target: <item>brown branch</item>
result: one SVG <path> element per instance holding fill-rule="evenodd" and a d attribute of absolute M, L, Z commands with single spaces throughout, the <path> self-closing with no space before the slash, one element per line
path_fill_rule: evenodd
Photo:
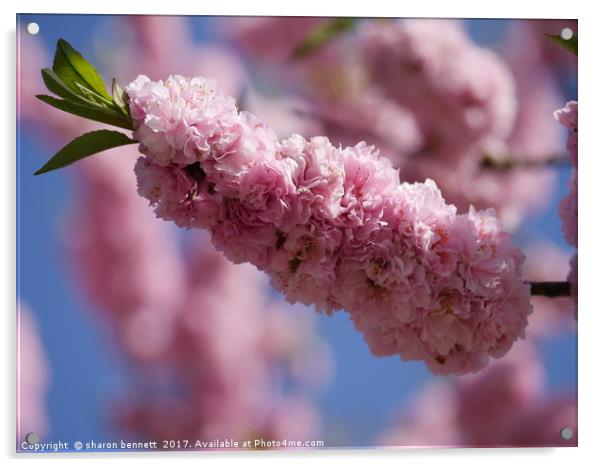
<path fill-rule="evenodd" d="M 563 281 L 565 282 L 529 282 L 531 289 L 531 294 L 535 296 L 560 297 L 570 296 L 571 292 L 571 288 L 569 282 Z"/>
<path fill-rule="evenodd" d="M 533 169 L 551 167 L 557 167 L 570 166 L 568 158 L 564 155 L 555 155 L 540 159 L 532 159 L 512 157 L 505 158 L 486 155 L 481 161 L 481 168 L 487 170 L 493 170 L 506 171 L 519 168 Z"/>

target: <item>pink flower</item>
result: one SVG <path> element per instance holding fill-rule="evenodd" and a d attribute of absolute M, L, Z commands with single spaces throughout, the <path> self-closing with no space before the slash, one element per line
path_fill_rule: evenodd
<path fill-rule="evenodd" d="M 342 209 L 337 224 L 347 228 L 353 228 L 353 235 L 350 240 L 365 240 L 372 231 L 377 229 L 383 217 L 389 211 L 393 209 L 393 204 L 397 201 L 396 196 L 399 183 L 399 173 L 387 159 L 379 157 L 378 151 L 373 147 L 362 142 L 352 147 L 344 148 L 344 191 L 341 202 Z"/>
<path fill-rule="evenodd" d="M 569 154 L 569 158 L 574 167 L 578 166 L 577 154 L 578 148 L 577 129 L 578 131 L 578 103 L 575 101 L 570 101 L 562 108 L 554 112 L 554 116 L 560 124 L 569 129 L 569 135 L 567 141 L 567 147 Z"/>
<path fill-rule="evenodd" d="M 280 247 L 275 251 L 269 272 L 271 279 L 271 284 L 277 289 L 284 293 L 290 303 L 300 302 L 307 305 L 315 305 L 317 310 L 331 312 L 342 307 L 334 298 L 333 293 L 334 282 L 337 278 L 336 263 L 339 248 L 343 239 L 343 234 L 337 229 L 330 226 L 326 223 L 316 221 L 303 224 L 279 238 Z"/>
<path fill-rule="evenodd" d="M 226 136 L 230 139 L 232 134 L 228 127 L 236 124 L 237 111 L 234 100 L 217 92 L 213 83 L 203 78 L 187 79 L 178 75 L 171 76 L 164 82 L 154 82 L 144 75 L 140 75 L 125 88 L 129 98 L 130 111 L 135 127 L 134 137 L 140 142 L 140 151 L 158 165 L 166 166 L 172 163 L 186 166 L 209 156 L 210 146 L 209 140 L 215 141 Z"/>
<path fill-rule="evenodd" d="M 193 227 L 208 228 L 215 224 L 221 212 L 221 208 L 209 193 L 210 185 L 203 179 L 197 181 L 193 177 L 194 171 L 181 168 L 177 166 L 169 166 L 165 167 L 152 163 L 146 158 L 139 158 L 134 167 L 138 182 L 138 193 L 149 200 L 150 205 L 155 207 L 155 211 L 159 217 L 172 221 L 180 227 L 188 228 Z"/>
<path fill-rule="evenodd" d="M 185 226 L 210 228 L 213 244 L 235 263 L 249 262 L 269 274 L 273 286 L 284 293 L 288 301 L 311 304 L 328 313 L 345 308 L 375 355 L 397 355 L 406 360 L 425 360 L 433 372 L 444 374 L 474 372 L 483 368 L 490 357 L 502 357 L 524 332 L 530 310 L 528 286 L 521 279 L 522 254 L 514 247 L 493 213 L 471 210 L 468 214 L 458 215 L 454 206 L 447 205 L 434 182 L 399 185 L 398 171 L 372 147 L 362 143 L 346 148 L 336 147 L 325 137 L 304 138 L 296 134 L 278 143 L 271 129 L 249 113 L 227 113 L 227 125 L 211 103 L 228 101 L 213 90 L 207 99 L 198 97 L 203 80 L 172 77 L 164 85 L 139 78 L 143 84 L 128 85 L 134 112 L 142 112 L 139 119 L 160 139 L 160 161 L 152 148 L 141 147 L 148 155 L 137 162 L 139 192 L 151 201 L 157 215 Z M 183 112 L 191 115 L 206 128 L 220 128 L 214 135 L 202 139 L 203 150 L 185 164 L 186 149 L 172 137 L 172 116 Z M 182 118 L 176 132 L 197 138 L 195 127 Z M 164 107 L 161 114 L 154 110 L 155 102 Z M 183 104 L 179 96 L 196 96 Z M 197 204 L 207 208 L 202 216 L 197 209 Z M 163 98 L 167 88 L 175 97 Z"/>
<path fill-rule="evenodd" d="M 282 156 L 294 164 L 293 175 L 297 187 L 299 199 L 307 205 L 312 205 L 311 209 L 317 211 L 316 214 L 331 218 L 337 217 L 341 209 L 340 202 L 344 193 L 343 182 L 344 176 L 343 159 L 340 149 L 336 148 L 325 137 L 316 137 L 307 142 L 300 135 L 294 135 L 283 143 Z"/>
<path fill-rule="evenodd" d="M 236 264 L 251 262 L 260 269 L 264 269 L 270 264 L 273 253 L 274 247 L 278 239 L 278 233 L 276 227 L 271 223 L 262 221 L 254 211 L 247 208 L 242 204 L 230 199 L 222 200 L 221 206 L 222 210 L 219 218 L 211 230 L 212 236 L 212 241 L 216 248 L 224 253 L 226 257 Z"/>
<path fill-rule="evenodd" d="M 277 163 L 273 160 L 265 160 L 257 163 L 240 177 L 239 198 L 242 205 L 256 213 L 261 222 L 280 225 L 289 208 L 287 201 L 296 195 L 296 186 L 293 181 L 293 174 L 289 167 Z"/>
<path fill-rule="evenodd" d="M 209 182 L 220 187 L 219 194 L 231 197 L 237 197 L 239 188 L 239 178 L 257 164 L 265 160 L 271 160 L 278 149 L 278 140 L 272 129 L 258 120 L 254 115 L 247 112 L 241 112 L 236 119 L 232 121 L 230 126 L 223 129 L 223 132 L 211 139 L 211 158 L 202 168 Z"/>
<path fill-rule="evenodd" d="M 523 259 L 522 254 L 509 244 L 509 239 L 491 213 L 472 213 L 464 216 L 455 216 L 455 210 L 447 208 L 434 184 L 405 185 L 415 191 L 425 191 L 418 198 L 422 204 L 414 213 L 418 218 L 409 225 L 403 225 L 411 234 L 412 247 L 408 250 L 408 238 L 391 232 L 381 229 L 375 238 L 386 238 L 385 242 L 363 249 L 365 255 L 354 261 L 350 255 L 343 257 L 342 305 L 350 312 L 358 330 L 364 332 L 369 345 L 376 355 L 399 354 L 402 359 L 420 359 L 426 361 L 434 373 L 461 373 L 478 371 L 488 363 L 488 355 L 500 357 L 506 353 L 516 338 L 523 337 L 530 309 L 528 288 L 515 279 Z M 487 303 L 481 300 L 489 296 Z"/>

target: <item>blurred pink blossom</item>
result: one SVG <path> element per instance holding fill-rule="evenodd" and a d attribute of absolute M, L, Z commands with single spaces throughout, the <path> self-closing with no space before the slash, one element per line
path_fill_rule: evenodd
<path fill-rule="evenodd" d="M 17 330 L 17 437 L 18 450 L 27 433 L 34 432 L 43 440 L 49 429 L 49 424 L 46 401 L 50 380 L 50 370 L 48 360 L 40 337 L 37 323 L 33 314 L 26 304 L 21 301 L 18 303 Z"/>
<path fill-rule="evenodd" d="M 412 113 L 400 106 L 394 101 L 385 97 L 377 89 L 368 88 L 359 90 L 356 94 L 334 99 L 318 98 L 309 100 L 307 114 L 310 121 L 320 125 L 320 134 L 326 134 L 334 144 L 352 145 L 361 140 L 373 145 L 378 146 L 384 155 L 391 159 L 396 166 L 400 165 L 407 155 L 417 152 L 424 144 L 422 134 Z"/>
<path fill-rule="evenodd" d="M 288 60 L 297 46 L 304 40 L 311 29 L 324 22 L 326 18 L 314 17 L 271 17 L 249 17 L 227 18 L 222 19 L 224 35 L 234 42 L 241 49 L 256 58 L 270 62 L 280 62 Z"/>
<path fill-rule="evenodd" d="M 570 161 L 576 169 L 578 165 L 578 137 L 577 133 L 578 129 L 578 105 L 576 101 L 570 101 L 562 108 L 555 111 L 554 115 L 557 121 L 563 126 L 569 130 L 566 144 Z"/>
<path fill-rule="evenodd" d="M 505 359 L 496 361 L 482 373 L 464 378 L 430 383 L 410 401 L 407 410 L 403 412 L 398 422 L 381 436 L 379 444 L 390 446 L 462 446 L 466 447 L 543 446 L 575 446 L 577 442 L 577 425 L 575 395 L 568 394 L 547 396 L 544 390 L 544 371 L 535 348 L 525 342 L 514 347 Z M 574 436 L 566 441 L 559 433 L 566 426 L 573 430 Z"/>
<path fill-rule="evenodd" d="M 523 342 L 510 352 L 504 360 L 496 362 L 483 374 L 456 381 L 458 410 L 456 416 L 465 436 L 471 441 L 466 444 L 487 445 L 503 444 L 504 437 L 511 436 L 520 415 L 539 403 L 545 387 L 545 372 L 536 350 L 533 346 Z"/>
<path fill-rule="evenodd" d="M 381 87 L 400 105 L 409 109 L 417 118 L 424 136 L 422 148 L 400 160 L 402 178 L 409 181 L 420 181 L 427 177 L 435 179 L 446 197 L 462 211 L 473 205 L 478 208 L 495 207 L 506 228 L 514 230 L 526 215 L 545 206 L 551 193 L 555 177 L 551 170 L 518 170 L 508 171 L 484 170 L 480 163 L 485 156 L 507 158 L 545 158 L 558 152 L 558 133 L 550 124 L 548 116 L 558 98 L 558 92 L 547 69 L 532 61 L 534 46 L 526 50 L 511 46 L 510 70 L 493 52 L 476 46 L 462 30 L 459 22 L 448 20 L 408 20 L 383 27 L 374 23 L 366 26 L 360 40 L 364 43 L 374 82 Z M 405 67 L 397 66 L 400 60 Z M 470 183 L 460 182 L 469 179 Z"/>
<path fill-rule="evenodd" d="M 245 92 L 243 101 L 244 103 L 243 107 L 257 116 L 260 120 L 265 121 L 273 122 L 272 128 L 279 138 L 284 138 L 293 133 L 316 135 L 321 133 L 321 126 L 312 117 L 312 110 L 308 101 L 298 97 L 289 96 L 279 97 L 270 97 L 260 93 L 251 89 Z"/>
<path fill-rule="evenodd" d="M 577 170 L 573 170 L 569 180 L 569 193 L 560 201 L 559 208 L 559 213 L 562 223 L 562 229 L 564 237 L 569 244 L 576 247 L 578 240 L 578 179 Z"/>
<path fill-rule="evenodd" d="M 577 102 L 571 101 L 564 107 L 556 111 L 554 115 L 558 122 L 569 130 L 567 141 L 567 147 L 570 161 L 574 168 L 572 172 L 569 184 L 570 192 L 561 202 L 559 208 L 560 216 L 563 222 L 562 227 L 565 238 L 570 245 L 577 247 L 577 193 L 578 189 L 577 182 L 578 151 L 577 134 Z"/>
<path fill-rule="evenodd" d="M 79 232 L 68 236 L 68 247 L 74 260 L 74 271 L 81 281 L 90 300 L 107 314 L 104 318 L 117 332 L 131 355 L 142 360 L 157 358 L 163 352 L 174 318 L 174 309 L 180 302 L 184 294 L 186 274 L 179 250 L 169 226 L 148 215 L 146 203 L 136 195 L 132 169 L 136 159 L 135 148 L 114 149 L 100 156 L 87 159 L 78 164 L 78 175 L 76 179 L 76 189 L 79 194 L 68 232 Z M 148 336 L 144 340 L 138 336 Z"/>
<path fill-rule="evenodd" d="M 559 213 L 562 223 L 562 231 L 567 242 L 571 245 L 577 248 L 578 244 L 578 106 L 576 101 L 570 101 L 563 108 L 556 111 L 554 115 L 560 124 L 569 129 L 567 141 L 567 148 L 570 160 L 573 167 L 569 184 L 570 191 L 561 201 L 559 207 Z M 575 254 L 571 260 L 570 265 L 570 271 L 567 279 L 571 286 L 571 293 L 575 306 L 575 312 L 577 308 L 578 275 L 577 266 L 577 254 Z"/>
<path fill-rule="evenodd" d="M 181 302 L 173 334 L 165 353 L 165 366 L 173 374 L 169 390 L 162 392 L 160 384 L 150 388 L 160 393 L 148 392 L 148 387 L 126 400 L 129 407 L 121 409 L 119 417 L 123 425 L 139 435 L 156 436 L 169 429 L 172 436 L 182 439 L 192 436 L 201 438 L 230 437 L 242 439 L 252 436 L 276 434 L 290 437 L 301 433 L 305 439 L 319 431 L 319 417 L 304 388 L 303 375 L 300 382 L 287 369 L 289 364 L 305 346 L 311 347 L 318 342 L 311 328 L 298 328 L 294 317 L 290 317 L 289 326 L 271 327 L 277 311 L 272 307 L 264 292 L 262 278 L 252 268 L 245 266 L 234 267 L 212 250 L 201 246 L 189 268 L 189 290 Z M 280 414 L 282 405 L 292 404 L 294 400 L 299 400 L 299 417 L 287 424 Z M 293 376 L 297 393 L 289 394 L 279 391 L 280 378 Z M 272 346 L 276 339 L 301 340 L 303 345 L 297 346 L 290 342 L 281 346 Z M 164 413 L 162 404 L 174 405 L 186 412 L 168 410 Z M 308 358 L 328 358 L 328 351 L 321 355 L 307 354 Z M 161 420 L 162 427 L 155 427 L 151 420 Z M 278 313 L 287 314 L 286 310 L 278 309 Z"/>
<path fill-rule="evenodd" d="M 124 27 L 117 27 L 116 30 L 120 35 L 118 47 L 113 48 L 106 58 L 108 67 L 116 73 L 116 77 L 124 82 L 128 82 L 142 72 L 157 78 L 170 74 L 178 73 L 184 75 L 202 75 L 217 81 L 221 91 L 230 95 L 239 95 L 246 80 L 246 71 L 241 61 L 232 50 L 225 46 L 211 43 L 195 44 L 192 35 L 189 18 L 180 16 L 160 16 L 130 15 L 119 20 Z M 133 35 L 125 35 L 123 31 L 131 31 Z"/>
<path fill-rule="evenodd" d="M 540 43 L 541 49 L 541 60 L 550 68 L 564 73 L 568 73 L 576 77 L 577 75 L 577 56 L 571 53 L 563 47 L 559 47 L 557 43 L 549 39 L 545 34 L 560 35 L 565 28 L 570 29 L 574 36 L 578 35 L 578 21 L 575 19 L 562 19 L 556 20 L 545 19 L 541 20 L 527 20 L 530 27 L 531 35 Z"/>
<path fill-rule="evenodd" d="M 248 266 L 234 267 L 221 256 L 197 241 L 185 265 L 176 241 L 168 225 L 156 219 L 136 192 L 131 166 L 134 161 L 127 150 L 117 150 L 104 157 L 90 158 L 82 163 L 78 179 L 81 191 L 72 225 L 81 235 L 70 246 L 79 277 L 86 285 L 91 297 L 106 314 L 103 321 L 115 335 L 119 347 L 137 364 L 142 386 L 122 402 L 128 406 L 119 408 L 119 422 L 138 435 L 172 435 L 178 438 L 219 436 L 240 438 L 274 430 L 287 435 L 287 430 L 277 412 L 289 397 L 307 399 L 303 389 L 318 386 L 328 377 L 329 367 L 312 375 L 292 373 L 296 364 L 308 369 L 307 359 L 328 359 L 328 350 L 315 335 L 310 322 L 301 327 L 299 319 L 267 299 L 263 277 Z M 318 426 L 318 415 L 307 400 L 302 406 L 310 412 L 305 415 L 308 425 L 297 423 L 288 427 L 298 433 L 305 428 L 308 437 Z M 300 395 L 279 394 L 278 382 L 281 377 L 293 377 Z"/>
<path fill-rule="evenodd" d="M 63 112 L 58 112 L 52 107 L 38 100 L 35 96 L 39 94 L 49 94 L 44 85 L 40 70 L 46 67 L 51 59 L 49 54 L 41 42 L 39 37 L 30 35 L 21 29 L 17 33 L 18 42 L 17 61 L 17 116 L 21 124 L 25 122 L 35 124 L 39 130 L 46 132 L 49 138 L 56 138 L 57 134 L 68 137 L 75 137 L 81 134 L 82 118 Z"/>
<path fill-rule="evenodd" d="M 511 72 L 495 54 L 474 44 L 463 31 L 460 22 L 449 20 L 426 19 L 417 20 L 392 21 L 387 23 L 367 22 L 360 32 L 359 44 L 362 48 L 371 79 L 389 96 L 412 112 L 425 136 L 427 147 L 423 148 L 424 157 L 451 159 L 462 158 L 473 151 L 482 153 L 489 139 L 501 139 L 508 135 L 515 117 L 517 104 Z"/>
<path fill-rule="evenodd" d="M 548 117 L 562 104 L 562 93 L 555 72 L 546 61 L 544 55 L 545 46 L 551 40 L 536 32 L 533 21 L 518 21 L 511 23 L 506 34 L 499 47 L 499 53 L 507 62 L 512 71 L 516 85 L 518 102 L 518 113 L 511 133 L 506 142 L 508 152 L 516 157 L 527 159 L 539 159 L 549 157 L 559 153 L 563 146 L 562 135 L 554 121 Z"/>
<path fill-rule="evenodd" d="M 376 444 L 380 446 L 464 446 L 464 439 L 456 421 L 457 402 L 455 393 L 451 389 L 447 380 L 437 379 L 427 385 L 420 391 L 410 396 L 408 402 L 399 415 L 399 422 L 390 427 L 378 437 Z"/>

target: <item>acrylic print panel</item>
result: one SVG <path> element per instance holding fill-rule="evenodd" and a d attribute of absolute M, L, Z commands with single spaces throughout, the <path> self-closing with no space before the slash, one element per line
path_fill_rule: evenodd
<path fill-rule="evenodd" d="M 18 386 L 16 447 L 18 452 L 143 450 L 312 449 L 368 447 L 576 446 L 577 183 L 577 22 L 573 20 L 492 20 L 51 15 L 18 15 Z"/>

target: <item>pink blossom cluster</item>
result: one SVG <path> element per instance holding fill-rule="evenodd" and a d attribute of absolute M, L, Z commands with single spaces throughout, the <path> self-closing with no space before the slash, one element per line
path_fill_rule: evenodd
<path fill-rule="evenodd" d="M 553 114 L 558 122 L 569 130 L 567 141 L 567 147 L 569 159 L 573 167 L 569 184 L 570 191 L 561 201 L 559 207 L 559 212 L 562 223 L 562 228 L 566 241 L 574 247 L 578 247 L 578 103 L 575 101 L 571 101 Z M 568 276 L 568 279 L 571 285 L 571 293 L 573 298 L 577 303 L 577 285 L 578 281 L 577 266 L 577 254 L 575 254 L 570 263 L 571 269 Z"/>
<path fill-rule="evenodd" d="M 320 311 L 346 310 L 375 355 L 398 355 L 405 360 L 424 360 L 435 374 L 459 374 L 478 371 L 486 365 L 489 357 L 501 357 L 524 332 L 530 310 L 528 287 L 521 278 L 522 253 L 513 246 L 492 211 L 471 211 L 459 216 L 454 206 L 446 204 L 434 182 L 399 184 L 399 175 L 388 159 L 379 157 L 374 148 L 362 143 L 346 148 L 333 146 L 325 136 L 306 139 L 296 134 L 279 142 L 273 131 L 250 113 L 237 111 L 233 100 L 218 93 L 207 79 L 170 76 L 164 83 L 140 76 L 126 87 L 135 128 L 134 137 L 139 140 L 142 156 L 135 166 L 139 193 L 154 206 L 157 216 L 182 226 L 209 229 L 214 245 L 234 263 L 249 262 L 270 276 L 272 285 L 284 294 L 288 301 L 314 305 Z"/>
<path fill-rule="evenodd" d="M 318 433 L 320 421 L 311 399 L 312 388 L 323 384 L 329 373 L 329 351 L 314 332 L 310 322 L 268 299 L 262 275 L 247 266 L 234 266 L 212 249 L 197 234 L 188 250 L 188 262 L 183 261 L 180 246 L 169 225 L 157 220 L 136 192 L 133 169 L 137 157 L 135 151 L 120 149 L 104 156 L 83 161 L 78 179 L 80 195 L 71 226 L 78 231 L 77 242 L 70 241 L 71 256 L 77 273 L 90 300 L 103 312 L 101 316 L 132 368 L 132 389 L 116 405 L 114 415 L 118 424 L 139 436 L 178 439 L 224 437 L 243 439 L 253 435 L 308 438 Z M 282 381 L 288 381 L 289 391 L 281 390 Z M 296 415 L 296 421 L 287 416 L 292 410 Z"/>
<path fill-rule="evenodd" d="M 577 444 L 577 413 L 574 393 L 547 395 L 545 389 L 545 372 L 536 350 L 532 345 L 525 342 L 518 345 L 502 360 L 498 360 L 480 374 L 453 380 L 432 382 L 410 400 L 397 423 L 381 436 L 380 444 L 390 446 L 474 446 L 481 447 L 530 446 L 573 446 Z M 573 437 L 569 439 L 561 438 L 561 430 L 566 427 L 573 429 Z"/>
<path fill-rule="evenodd" d="M 362 28 L 360 40 L 370 78 L 388 95 L 413 113 L 422 131 L 430 141 L 431 147 L 425 149 L 429 157 L 443 157 L 447 159 L 463 157 L 476 146 L 486 147 L 487 139 L 505 137 L 511 129 L 516 113 L 517 102 L 514 93 L 514 83 L 510 71 L 494 53 L 472 43 L 457 21 L 431 19 L 427 20 L 380 23 L 370 21 Z"/>

